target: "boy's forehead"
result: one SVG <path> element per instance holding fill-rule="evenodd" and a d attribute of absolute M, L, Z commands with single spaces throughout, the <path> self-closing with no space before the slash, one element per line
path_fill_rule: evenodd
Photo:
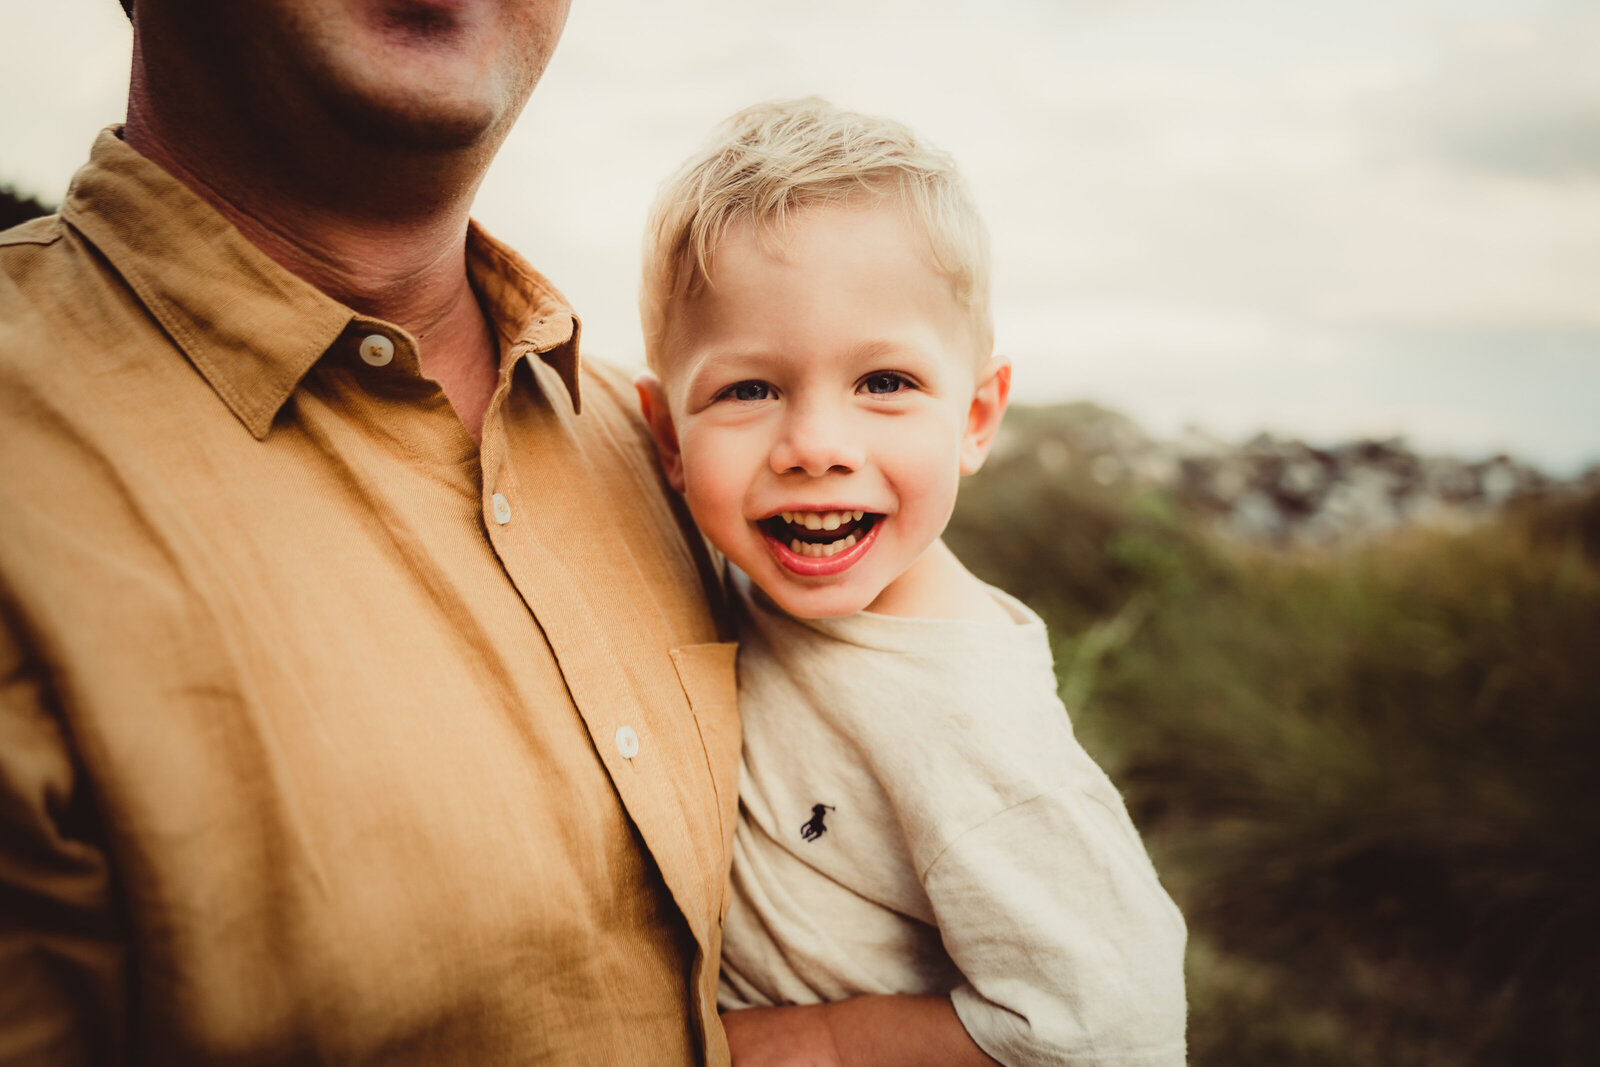
<path fill-rule="evenodd" d="M 931 349 L 956 359 L 976 373 L 992 353 L 985 318 L 964 296 L 960 280 L 940 263 L 928 234 L 897 197 L 854 197 L 846 201 L 805 206 L 767 223 L 745 216 L 728 221 L 701 260 L 688 248 L 683 252 L 677 281 L 664 304 L 652 353 L 652 368 L 671 393 L 683 391 L 711 353 L 784 354 L 799 360 L 850 351 L 884 340 L 884 349 Z"/>
<path fill-rule="evenodd" d="M 705 249 L 707 274 L 715 274 L 717 259 L 736 254 L 788 260 L 796 246 L 818 230 L 841 231 L 873 238 L 871 243 L 885 247 L 925 244 L 931 255 L 931 245 L 899 198 L 886 195 L 861 196 L 846 199 L 798 205 L 769 217 L 746 213 L 730 218 Z"/>
<path fill-rule="evenodd" d="M 701 263 L 686 259 L 684 279 L 675 298 L 685 308 L 722 301 L 763 299 L 766 294 L 740 282 L 756 273 L 769 282 L 802 284 L 810 277 L 867 265 L 912 277 L 933 276 L 942 279 L 953 303 L 962 307 L 957 276 L 941 264 L 930 238 L 897 201 L 884 198 L 804 206 L 771 221 L 742 216 L 729 222 L 710 244 Z"/>

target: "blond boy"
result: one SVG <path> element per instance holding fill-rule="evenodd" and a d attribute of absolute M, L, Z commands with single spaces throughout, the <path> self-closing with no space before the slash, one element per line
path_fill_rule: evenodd
<path fill-rule="evenodd" d="M 719 1000 L 736 1063 L 1178 1064 L 1184 1061 L 1183 922 L 1159 883 L 1116 791 L 1076 742 L 1057 697 L 1044 625 L 1023 604 L 975 579 L 940 541 L 961 477 L 982 465 L 1006 406 L 1011 367 L 993 354 L 985 232 L 952 162 L 896 123 L 841 111 L 816 99 L 748 108 L 662 188 L 647 233 L 642 308 L 650 370 L 638 388 L 663 466 L 705 535 L 727 558 L 740 617 L 741 799 Z"/>

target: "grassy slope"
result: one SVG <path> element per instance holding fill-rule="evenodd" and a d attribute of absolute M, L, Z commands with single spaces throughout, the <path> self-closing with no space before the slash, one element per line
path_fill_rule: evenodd
<path fill-rule="evenodd" d="M 1600 1062 L 1600 787 L 1600 497 L 1549 502 L 1464 533 L 1414 531 L 1333 554 L 1292 557 L 1251 552 L 1207 539 L 1157 494 L 1116 495 L 1070 475 L 1047 475 L 1024 449 L 967 482 L 948 540 L 976 572 L 1028 599 L 1051 623 L 1063 693 L 1084 743 L 1120 783 L 1166 882 L 1190 920 L 1191 1061 L 1197 1064 L 1571 1064 Z"/>

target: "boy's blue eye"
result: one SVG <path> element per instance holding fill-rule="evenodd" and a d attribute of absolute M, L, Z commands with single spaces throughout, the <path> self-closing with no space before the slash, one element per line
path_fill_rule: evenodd
<path fill-rule="evenodd" d="M 874 394 L 884 394 L 896 392 L 910 385 L 903 376 L 893 373 L 882 373 L 869 376 L 864 380 L 863 385 L 866 392 Z"/>
<path fill-rule="evenodd" d="M 745 381 L 734 384 L 724 391 L 723 396 L 737 401 L 750 402 L 768 399 L 770 395 L 770 388 L 766 383 L 758 381 Z"/>

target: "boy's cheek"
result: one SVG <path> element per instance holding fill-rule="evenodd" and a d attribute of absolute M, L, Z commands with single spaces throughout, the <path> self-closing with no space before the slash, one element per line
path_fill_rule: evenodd
<path fill-rule="evenodd" d="M 707 466 L 702 462 L 705 457 L 686 456 L 682 467 L 681 490 L 698 522 L 714 522 L 723 508 L 724 489 L 719 483 L 719 473 L 715 466 Z"/>
<path fill-rule="evenodd" d="M 726 539 L 729 526 L 743 524 L 741 507 L 743 496 L 731 482 L 726 467 L 715 462 L 715 457 L 687 450 L 682 468 L 683 492 L 691 514 L 702 531 L 715 542 Z"/>

